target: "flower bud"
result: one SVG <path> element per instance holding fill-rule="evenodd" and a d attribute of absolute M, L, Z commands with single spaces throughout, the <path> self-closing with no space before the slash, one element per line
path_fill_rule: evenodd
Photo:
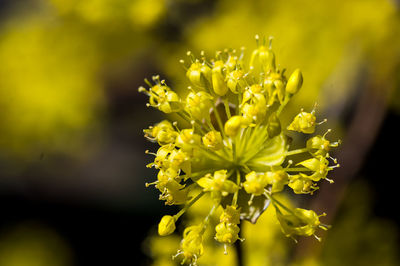
<path fill-rule="evenodd" d="M 225 123 L 224 128 L 224 130 L 226 135 L 232 137 L 236 136 L 239 131 L 242 125 L 242 117 L 240 116 L 233 116 Z"/>
<path fill-rule="evenodd" d="M 166 236 L 171 234 L 175 231 L 176 227 L 175 226 L 175 221 L 174 217 L 169 215 L 164 215 L 166 216 L 163 216 L 158 226 L 158 232 L 160 236 Z"/>
<path fill-rule="evenodd" d="M 286 91 L 287 93 L 294 94 L 298 92 L 302 85 L 303 81 L 303 77 L 301 72 L 300 69 L 296 69 L 290 76 L 286 86 Z"/>
<path fill-rule="evenodd" d="M 225 78 L 222 72 L 224 65 L 222 61 L 217 61 L 212 69 L 212 82 L 213 88 L 215 93 L 220 96 L 224 96 L 227 92 L 228 90 L 227 84 L 225 82 Z"/>

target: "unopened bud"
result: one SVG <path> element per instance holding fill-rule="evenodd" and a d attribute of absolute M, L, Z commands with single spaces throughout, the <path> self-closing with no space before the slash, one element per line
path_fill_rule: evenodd
<path fill-rule="evenodd" d="M 294 94 L 298 92 L 302 85 L 303 81 L 303 77 L 301 72 L 300 69 L 296 69 L 290 76 L 286 86 L 286 91 L 287 93 Z"/>
<path fill-rule="evenodd" d="M 224 127 L 225 133 L 228 136 L 232 137 L 236 136 L 240 129 L 242 125 L 242 117 L 240 116 L 233 116 L 226 122 Z"/>
<path fill-rule="evenodd" d="M 224 65 L 222 61 L 217 61 L 214 66 L 212 70 L 212 82 L 213 88 L 215 93 L 220 96 L 224 96 L 227 93 L 228 89 L 227 85 L 225 82 L 225 78 L 222 72 Z"/>
<path fill-rule="evenodd" d="M 166 216 L 163 216 L 158 226 L 158 232 L 160 236 L 166 236 L 171 234 L 175 231 L 176 227 L 175 226 L 175 221 L 174 217 L 169 215 L 164 215 Z"/>

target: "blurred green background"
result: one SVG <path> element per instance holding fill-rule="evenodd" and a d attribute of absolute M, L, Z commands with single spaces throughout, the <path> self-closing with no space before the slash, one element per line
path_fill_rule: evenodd
<path fill-rule="evenodd" d="M 397 125 L 400 120 L 400 2 L 393 0 L 308 1 L 302 0 L 271 1 L 207 0 L 1 0 L 0 7 L 0 266 L 139 265 L 148 265 L 152 263 L 151 253 L 143 243 L 165 210 L 155 190 L 145 188 L 144 183 L 154 179 L 155 172 L 144 167 L 152 159 L 143 153 L 147 149 L 153 150 L 157 147 L 143 138 L 142 130 L 163 118 L 162 114 L 145 106 L 147 97 L 138 93 L 137 88 L 144 84 L 143 79 L 159 73 L 173 89 L 180 90 L 185 82 L 184 70 L 179 62 L 189 49 L 198 55 L 202 49 L 211 57 L 217 49 L 246 47 L 247 54 L 255 47 L 254 35 L 273 36 L 273 48 L 277 57 L 277 63 L 291 72 L 297 67 L 303 70 L 304 86 L 286 111 L 287 119 L 293 116 L 303 107 L 310 110 L 318 102 L 317 116 L 329 119 L 322 129 L 333 128 L 331 139 L 341 138 L 344 144 L 334 153 L 342 167 L 332 173 L 335 184 L 323 187 L 314 197 L 299 197 L 301 204 L 329 214 L 328 222 L 334 225 L 322 244 L 300 239 L 300 243 L 285 253 L 284 265 L 302 260 L 310 254 L 316 255 L 304 265 L 399 265 L 399 234 L 400 216 L 397 210 L 396 161 L 399 148 Z M 270 257 L 267 246 L 260 256 Z M 270 265 L 262 259 L 258 265 Z"/>

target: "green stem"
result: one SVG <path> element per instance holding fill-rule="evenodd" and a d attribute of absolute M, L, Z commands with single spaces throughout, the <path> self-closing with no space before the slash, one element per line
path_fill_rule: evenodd
<path fill-rule="evenodd" d="M 293 211 L 283 204 L 274 198 L 270 192 L 266 190 L 265 189 L 264 196 L 265 196 L 269 199 L 270 199 L 272 204 L 276 207 L 275 203 L 288 212 L 292 214 L 293 214 Z"/>
<path fill-rule="evenodd" d="M 242 241 L 238 240 L 237 240 L 234 245 L 235 247 L 237 258 L 237 266 L 244 266 L 243 249 Z M 239 238 L 241 238 L 242 231 L 241 224 L 238 225 L 240 229 L 239 234 Z"/>
<path fill-rule="evenodd" d="M 206 193 L 203 191 L 201 192 L 187 204 L 175 215 L 173 216 L 176 222 L 179 218 L 179 217 L 185 213 L 187 209 L 188 209 L 204 195 Z"/>
<path fill-rule="evenodd" d="M 286 93 L 285 98 L 283 102 L 279 107 L 276 112 L 277 116 L 279 116 L 282 111 L 287 104 L 290 100 L 291 96 L 290 94 Z"/>
<path fill-rule="evenodd" d="M 224 102 L 225 110 L 226 114 L 228 119 L 232 118 L 231 117 L 231 114 L 229 106 L 229 103 L 227 99 L 224 99 L 223 104 Z"/>
<path fill-rule="evenodd" d="M 237 158 L 236 153 L 236 144 L 234 140 L 232 140 L 232 156 L 233 162 L 236 162 L 236 156 Z"/>
<path fill-rule="evenodd" d="M 224 139 L 226 138 L 225 136 L 224 127 L 220 116 L 218 111 L 216 107 L 214 107 L 214 114 L 216 119 L 221 133 Z"/>
<path fill-rule="evenodd" d="M 213 125 L 212 125 L 210 117 L 209 118 L 208 116 L 206 120 L 207 124 L 211 130 L 216 131 Z"/>
<path fill-rule="evenodd" d="M 204 233 L 206 229 L 209 222 L 210 217 L 211 217 L 215 210 L 219 205 L 219 202 L 218 204 L 214 204 L 209 213 L 206 217 L 203 222 L 203 227 L 201 233 Z"/>
<path fill-rule="evenodd" d="M 295 167 L 293 168 L 289 168 L 283 169 L 287 172 L 293 172 L 308 171 L 313 171 L 309 169 L 304 167 Z"/>
<path fill-rule="evenodd" d="M 288 156 L 302 153 L 307 152 L 310 150 L 307 148 L 300 148 L 302 149 L 297 149 L 289 151 L 286 152 L 285 155 Z"/>
<path fill-rule="evenodd" d="M 187 122 L 192 125 L 193 125 L 192 122 L 193 120 L 186 114 L 185 113 L 177 112 L 177 114 Z M 204 130 L 198 125 L 199 124 L 194 123 L 194 127 L 202 133 L 205 134 Z"/>
<path fill-rule="evenodd" d="M 232 206 L 236 206 L 237 204 L 238 198 L 238 194 L 239 190 L 235 192 L 233 196 L 232 202 Z M 237 169 L 236 173 L 237 175 L 236 183 L 239 187 L 240 186 L 241 178 L 240 173 Z"/>

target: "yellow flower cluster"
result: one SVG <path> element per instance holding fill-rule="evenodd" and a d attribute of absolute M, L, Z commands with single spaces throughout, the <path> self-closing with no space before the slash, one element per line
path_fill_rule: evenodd
<path fill-rule="evenodd" d="M 294 94 L 298 92 L 303 82 L 301 71 L 297 69 L 287 78 L 284 70 L 277 69 L 274 54 L 269 43 L 256 37 L 258 46 L 253 52 L 249 61 L 245 62 L 244 51 L 227 50 L 217 53 L 214 59 L 208 60 L 202 51 L 200 60 L 188 51 L 190 62 L 181 61 L 186 68 L 186 75 L 192 85 L 188 87 L 187 94 L 182 97 L 157 76 L 153 77 L 153 84 L 146 79 L 149 89 L 142 87 L 138 90 L 145 93 L 150 97 L 148 105 L 166 113 L 175 113 L 183 119 L 183 127 L 176 122 L 163 121 L 145 130 L 145 135 L 150 141 L 158 142 L 161 147 L 154 153 L 155 159 L 147 167 L 154 167 L 159 170 L 156 181 L 145 185 L 154 185 L 160 192 L 160 199 L 169 205 L 184 205 L 175 216 L 165 215 L 159 225 L 159 235 L 170 235 L 175 229 L 175 223 L 183 213 L 205 194 L 209 194 L 213 202 L 213 206 L 202 222 L 185 229 L 181 246 L 176 257 L 182 257 L 182 262 L 195 265 L 198 257 L 203 254 L 203 236 L 211 215 L 218 209 L 222 209 L 221 221 L 215 228 L 215 239 L 225 245 L 234 244 L 239 238 L 240 220 L 248 220 L 254 223 L 261 214 L 271 204 L 275 208 L 282 230 L 286 236 L 293 237 L 297 235 L 314 235 L 317 228 L 327 229 L 314 211 L 297 208 L 289 208 L 275 198 L 274 193 L 280 192 L 287 186 L 297 194 L 312 194 L 318 187 L 316 182 L 327 178 L 328 172 L 338 166 L 337 161 L 329 156 L 330 148 L 339 146 L 337 141 L 333 143 L 326 139 L 327 134 L 311 137 L 304 148 L 289 150 L 290 138 L 285 135 L 279 116 Z M 285 129 L 306 134 L 313 134 L 317 125 L 314 108 L 310 113 L 302 110 Z M 295 164 L 289 156 L 303 154 L 309 158 Z M 193 196 L 191 192 L 201 189 L 199 193 Z M 329 165 L 332 159 L 335 165 Z"/>

